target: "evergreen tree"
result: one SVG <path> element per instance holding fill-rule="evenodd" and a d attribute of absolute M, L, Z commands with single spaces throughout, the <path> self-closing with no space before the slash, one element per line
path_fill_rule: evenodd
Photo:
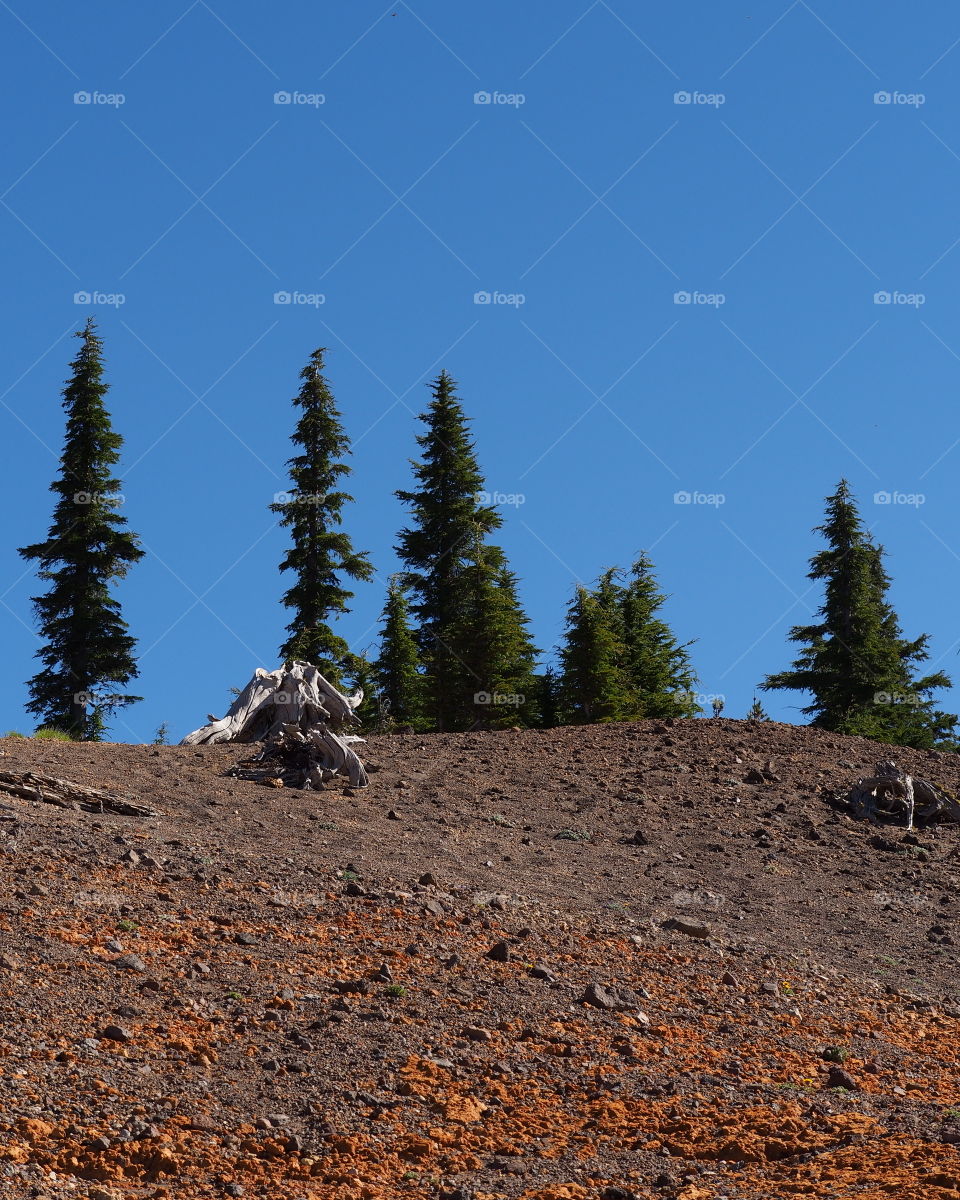
<path fill-rule="evenodd" d="M 529 646 L 512 576 L 501 550 L 486 543 L 486 537 L 503 523 L 495 508 L 484 502 L 483 479 L 469 433 L 468 420 L 456 394 L 456 383 L 445 371 L 433 382 L 431 403 L 421 417 L 427 429 L 417 439 L 423 457 L 412 464 L 418 490 L 396 492 L 411 511 L 412 524 L 401 531 L 397 550 L 406 568 L 402 579 L 415 598 L 411 608 L 418 624 L 416 637 L 424 672 L 424 706 L 429 725 L 438 730 L 469 728 L 478 718 L 473 698 L 499 680 L 526 679 Z"/>
<path fill-rule="evenodd" d="M 289 636 L 278 651 L 284 661 L 304 661 L 314 665 L 337 687 L 354 667 L 347 642 L 332 631 L 330 617 L 347 612 L 353 593 L 342 586 L 341 576 L 360 581 L 371 579 L 374 571 L 365 552 L 354 551 L 349 535 L 341 529 L 341 509 L 354 498 L 337 487 L 352 470 L 342 459 L 352 451 L 324 373 L 324 348 L 315 350 L 300 375 L 302 386 L 292 404 L 302 411 L 291 440 L 301 451 L 287 462 L 292 489 L 269 506 L 291 533 L 292 544 L 279 566 L 281 571 L 293 571 L 296 581 L 282 597 L 283 605 L 294 613 L 286 629 Z"/>
<path fill-rule="evenodd" d="M 423 683 L 417 646 L 409 621 L 409 609 L 406 595 L 399 580 L 393 577 L 389 584 L 387 600 L 383 611 L 380 650 L 375 666 L 375 673 L 385 719 L 393 726 L 409 726 L 417 729 L 423 727 Z"/>
<path fill-rule="evenodd" d="M 92 318 L 78 335 L 82 343 L 61 401 L 68 418 L 59 474 L 49 489 L 58 497 L 46 540 L 20 549 L 24 559 L 39 563 L 38 578 L 51 585 L 45 595 L 32 598 L 44 644 L 37 653 L 45 668 L 28 683 L 31 699 L 26 708 L 39 717 L 43 725 L 82 740 L 101 740 L 110 714 L 142 698 L 118 691 L 138 675 L 134 638 L 130 636 L 111 588 L 144 553 L 118 511 L 121 485 L 111 471 L 119 461 L 122 439 L 114 430 L 103 400 L 110 386 L 103 381 L 102 343 Z"/>
<path fill-rule="evenodd" d="M 560 655 L 562 670 L 560 711 L 565 723 L 580 724 L 629 719 L 635 713 L 635 700 L 624 664 L 626 648 L 619 631 L 618 608 L 606 606 L 597 595 L 581 585 L 577 587 L 567 615 L 567 627 Z"/>
<path fill-rule="evenodd" d="M 643 553 L 632 569 L 632 578 L 623 590 L 620 603 L 626 652 L 625 664 L 637 699 L 638 715 L 645 718 L 694 717 L 701 711 L 695 697 L 697 678 L 689 659 L 688 648 L 692 643 L 679 643 L 666 623 L 657 616 L 667 597 L 659 591 L 651 560 Z"/>
<path fill-rule="evenodd" d="M 472 692 L 464 693 L 454 719 L 462 727 L 506 728 L 517 724 L 538 725 L 540 720 L 534 670 L 537 654 L 528 633 L 528 621 L 518 600 L 516 576 L 508 569 L 505 557 L 499 547 L 481 544 L 477 538 L 472 559 L 464 566 L 461 581 L 462 611 L 455 627 L 455 640 Z"/>
<path fill-rule="evenodd" d="M 767 721 L 770 719 L 760 700 L 755 695 L 747 715 L 747 720 L 752 721 Z"/>
<path fill-rule="evenodd" d="M 904 639 L 895 613 L 887 599 L 890 579 L 883 567 L 883 548 L 874 545 L 863 528 L 848 483 L 842 479 L 835 494 L 827 498 L 826 521 L 815 530 L 823 535 L 829 547 L 812 557 L 808 578 L 824 582 L 825 596 L 818 623 L 792 628 L 789 639 L 804 645 L 791 669 L 768 677 L 761 686 L 765 690 L 803 690 L 812 694 L 813 702 L 802 710 L 816 727 L 846 734 L 855 734 L 925 749 L 949 740 L 958 718 L 935 709 L 931 692 L 951 685 L 943 671 L 915 679 L 916 664 L 928 658 L 928 634 L 910 642 Z"/>

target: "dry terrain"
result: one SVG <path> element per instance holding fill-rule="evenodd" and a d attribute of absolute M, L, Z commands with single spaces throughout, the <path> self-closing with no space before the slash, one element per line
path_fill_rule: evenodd
<path fill-rule="evenodd" d="M 160 810 L 157 818 L 116 817 L 0 795 L 0 1194 L 6 1200 L 256 1197 L 260 1200 L 723 1200 L 786 1198 L 960 1200 L 960 921 L 960 828 L 905 830 L 854 821 L 833 799 L 885 756 L 952 791 L 960 791 L 960 756 L 898 750 L 791 726 L 717 719 L 538 731 L 370 738 L 370 788 L 299 792 L 230 778 L 245 749 L 66 744 L 0 739 L 0 771 L 40 771 L 122 794 Z"/>

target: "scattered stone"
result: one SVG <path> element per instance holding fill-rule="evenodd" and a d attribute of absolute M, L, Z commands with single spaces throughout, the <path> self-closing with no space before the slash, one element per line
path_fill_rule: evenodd
<path fill-rule="evenodd" d="M 386 815 L 388 820 L 400 820 L 401 818 L 398 812 L 391 808 Z"/>
<path fill-rule="evenodd" d="M 505 941 L 499 941 L 488 949 L 485 956 L 497 962 L 505 963 L 510 960 L 511 953 L 509 944 Z"/>
<path fill-rule="evenodd" d="M 110 1149 L 112 1143 L 110 1139 L 103 1136 L 101 1136 L 89 1142 L 88 1147 L 92 1152 L 104 1152 Z"/>
<path fill-rule="evenodd" d="M 837 1066 L 833 1066 L 830 1070 L 827 1083 L 828 1088 L 843 1088 L 847 1090 L 857 1090 L 859 1086 L 856 1080 L 845 1070 L 841 1067 Z"/>
<path fill-rule="evenodd" d="M 602 1010 L 611 1010 L 619 1007 L 616 999 L 604 988 L 599 984 L 591 983 L 586 989 L 581 998 L 581 1002 Z"/>
<path fill-rule="evenodd" d="M 431 872 L 426 872 L 418 878 L 418 883 L 423 886 L 437 886 L 437 880 Z"/>
<path fill-rule="evenodd" d="M 0 955 L 0 968 L 8 970 L 13 970 L 17 968 L 18 964 L 14 958 L 5 953 Z"/>
<path fill-rule="evenodd" d="M 247 946 L 252 946 L 257 944 L 257 939 L 253 934 L 245 932 L 239 932 L 234 935 L 233 941 L 237 944 Z"/>
<path fill-rule="evenodd" d="M 463 1029 L 463 1035 L 470 1040 L 480 1042 L 487 1042 L 493 1040 L 493 1035 L 489 1030 L 475 1026 L 469 1026 Z"/>
<path fill-rule="evenodd" d="M 104 944 L 106 949 L 112 953 L 121 954 L 124 952 L 124 948 L 121 942 L 115 938 L 108 938 Z"/>
<path fill-rule="evenodd" d="M 134 954 L 128 954 L 115 959 L 113 965 L 122 970 L 128 970 L 137 973 L 145 973 L 147 970 L 147 965 L 140 957 Z"/>
<path fill-rule="evenodd" d="M 662 928 L 678 932 L 692 938 L 707 940 L 711 935 L 711 927 L 703 922 L 699 922 L 680 917 L 675 917 L 664 922 Z"/>
<path fill-rule="evenodd" d="M 529 972 L 532 978 L 542 980 L 551 983 L 555 981 L 556 977 L 554 973 L 545 967 L 539 966 L 533 966 Z"/>
<path fill-rule="evenodd" d="M 603 1188 L 599 1195 L 599 1200 L 637 1200 L 636 1192 L 619 1186 L 610 1185 Z"/>
<path fill-rule="evenodd" d="M 732 971 L 726 970 L 721 977 L 721 983 L 726 986 L 738 986 L 738 980 L 736 975 Z"/>
<path fill-rule="evenodd" d="M 98 1035 L 99 1038 L 120 1043 L 127 1043 L 133 1040 L 133 1034 L 127 1029 L 119 1025 L 112 1024 L 105 1027 Z"/>

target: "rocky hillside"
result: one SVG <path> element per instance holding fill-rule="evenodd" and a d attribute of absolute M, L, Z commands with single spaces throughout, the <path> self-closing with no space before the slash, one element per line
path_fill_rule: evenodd
<path fill-rule="evenodd" d="M 905 831 L 855 822 L 829 801 L 886 756 L 948 789 L 960 791 L 960 757 L 895 749 L 778 724 L 702 720 L 541 731 L 373 738 L 366 748 L 372 786 L 308 794 L 235 780 L 224 773 L 244 756 L 242 748 L 174 748 L 0 740 L 0 772 L 37 770 L 124 794 L 161 811 L 155 819 L 101 815 L 0 795 L 0 1195 L 58 1200 L 245 1196 L 274 1200 L 629 1200 L 769 1200 L 795 1196 L 889 1200 L 960 1200 L 960 984 L 957 980 L 960 829 Z"/>

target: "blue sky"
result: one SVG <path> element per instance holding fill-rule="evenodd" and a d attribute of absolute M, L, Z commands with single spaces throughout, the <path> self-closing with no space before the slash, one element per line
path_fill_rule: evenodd
<path fill-rule="evenodd" d="M 62 435 L 60 393 L 76 344 L 69 335 L 94 314 L 104 337 L 114 425 L 124 438 L 124 511 L 148 553 L 119 591 L 141 654 L 140 703 L 113 725 L 117 740 L 148 741 L 162 720 L 179 736 L 221 710 L 258 665 L 273 667 L 285 622 L 277 567 L 286 543 L 267 507 L 284 487 L 298 373 L 315 347 L 328 346 L 328 373 L 355 449 L 348 528 L 379 569 L 339 628 L 358 650 L 372 648 L 403 511 L 392 493 L 406 486 L 428 382 L 443 366 L 458 379 L 490 490 L 512 496 L 502 534 L 541 648 L 556 646 L 573 583 L 651 551 L 678 637 L 690 639 L 703 693 L 727 696 L 727 715 L 744 715 L 759 680 L 791 659 L 786 633 L 820 602 L 805 576 L 826 494 L 846 475 L 887 558 L 905 634 L 931 633 L 934 664 L 958 673 L 956 472 L 958 465 L 960 193 L 960 12 L 955 5 L 793 4 L 760 0 L 651 6 L 621 0 L 406 4 L 159 0 L 151 5 L 0 2 L 6 146 L 0 189 L 0 249 L 5 267 L 0 408 L 7 490 L 0 560 L 5 677 L 0 727 L 30 728 L 22 706 L 37 644 L 28 600 L 37 586 L 15 548 L 44 536 Z M 772 716 L 798 721 L 800 696 L 765 697 Z"/>

